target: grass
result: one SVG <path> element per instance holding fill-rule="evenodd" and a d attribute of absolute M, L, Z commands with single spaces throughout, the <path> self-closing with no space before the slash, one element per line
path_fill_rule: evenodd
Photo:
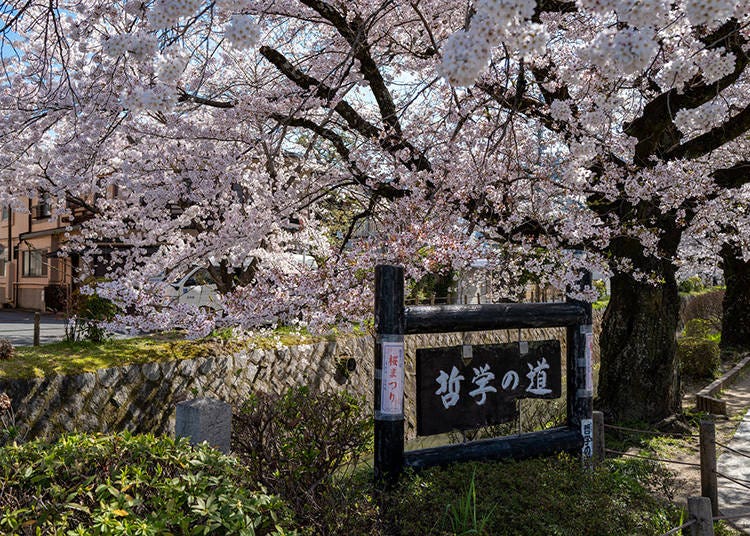
<path fill-rule="evenodd" d="M 610 298 L 610 296 L 604 296 L 606 297 L 600 299 L 595 302 L 592 303 L 592 306 L 593 310 L 604 310 L 608 306 Z"/>
<path fill-rule="evenodd" d="M 562 455 L 558 458 L 535 459 L 519 462 L 458 464 L 445 469 L 431 469 L 406 478 L 388 502 L 386 509 L 402 535 L 434 534 L 551 535 L 644 535 L 661 534 L 678 525 L 680 510 L 667 502 L 655 498 L 649 490 L 653 487 L 670 486 L 671 475 L 654 464 L 641 460 L 609 460 L 605 466 L 591 472 L 583 470 L 578 460 Z M 457 524 L 457 516 L 463 522 Z"/>
<path fill-rule="evenodd" d="M 680 296 L 696 296 L 710 293 L 712 292 L 725 291 L 727 287 L 719 285 L 721 286 L 708 286 L 703 288 L 699 290 L 694 290 L 689 292 L 679 291 Z"/>
<path fill-rule="evenodd" d="M 69 375 L 96 371 L 103 368 L 133 364 L 190 359 L 210 355 L 224 355 L 246 349 L 265 349 L 316 342 L 319 337 L 283 328 L 269 334 L 257 335 L 240 341 L 232 338 L 224 331 L 211 338 L 196 340 L 185 340 L 183 334 L 177 332 L 125 339 L 110 340 L 99 343 L 86 341 L 76 342 L 59 342 L 33 347 L 16 347 L 14 359 L 0 362 L 0 378 L 13 378 L 18 379 L 63 374 Z"/>

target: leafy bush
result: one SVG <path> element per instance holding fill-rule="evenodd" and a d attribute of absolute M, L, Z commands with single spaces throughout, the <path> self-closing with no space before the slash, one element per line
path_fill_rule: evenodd
<path fill-rule="evenodd" d="M 38 440 L 19 446 L 0 447 L 0 479 L 3 483 L 3 491 L 0 495 L 0 533 L 27 534 L 139 534 L 285 534 L 284 527 L 289 525 L 288 511 L 280 500 L 261 491 L 251 491 L 243 486 L 249 482 L 247 473 L 237 461 L 207 446 L 191 447 L 186 440 L 175 441 L 165 437 L 137 436 L 125 433 L 113 436 L 87 435 L 67 435 L 51 445 Z"/>
<path fill-rule="evenodd" d="M 718 333 L 713 322 L 700 318 L 693 318 L 686 323 L 683 332 L 683 337 L 688 337 L 704 339 L 710 338 Z"/>
<path fill-rule="evenodd" d="M 364 494 L 354 501 L 349 495 L 352 491 L 346 479 L 346 467 L 352 467 L 362 454 L 371 448 L 372 419 L 364 416 L 362 401 L 346 393 L 333 393 L 311 392 L 307 387 L 295 387 L 280 395 L 259 393 L 250 398 L 233 420 L 233 450 L 254 477 L 272 492 L 279 495 L 293 507 L 300 523 L 315 529 L 316 533 L 342 532 L 331 528 L 341 524 L 347 516 L 356 521 L 358 508 L 367 507 L 369 501 Z M 360 530 L 353 530 L 349 524 L 348 532 L 365 534 Z"/>
<path fill-rule="evenodd" d="M 642 460 L 612 461 L 591 473 L 582 468 L 579 460 L 564 456 L 557 458 L 535 459 L 521 462 L 457 464 L 444 469 L 434 468 L 403 479 L 399 487 L 387 498 L 389 514 L 401 535 L 442 535 L 465 534 L 504 535 L 591 535 L 626 536 L 662 534 L 678 524 L 679 514 L 654 497 L 649 491 L 651 486 L 668 487 L 671 476 L 654 464 Z"/>
<path fill-rule="evenodd" d="M 13 344 L 9 340 L 4 338 L 0 338 L 0 360 L 11 360 L 14 356 L 15 350 Z"/>
<path fill-rule="evenodd" d="M 102 342 L 107 338 L 107 333 L 102 324 L 113 319 L 118 311 L 117 306 L 112 302 L 95 294 L 89 294 L 76 291 L 71 295 L 66 312 L 69 318 L 66 328 L 66 338 L 70 341 L 75 341 L 83 339 L 95 342 Z"/>
<path fill-rule="evenodd" d="M 593 281 L 593 287 L 597 290 L 598 294 L 597 301 L 605 299 L 608 295 L 605 281 L 598 279 Z"/>
<path fill-rule="evenodd" d="M 699 378 L 703 378 L 714 377 L 718 371 L 721 363 L 720 358 L 720 350 L 718 342 L 710 339 L 686 336 L 679 339 L 678 342 L 677 357 L 683 373 L 688 376 Z"/>
<path fill-rule="evenodd" d="M 682 281 L 678 284 L 678 290 L 683 293 L 687 293 L 700 292 L 705 289 L 705 285 L 701 277 L 697 276 L 694 276 Z"/>

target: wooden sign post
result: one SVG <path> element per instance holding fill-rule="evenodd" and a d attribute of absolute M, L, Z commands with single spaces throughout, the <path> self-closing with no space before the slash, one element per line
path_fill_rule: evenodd
<path fill-rule="evenodd" d="M 374 410 L 375 422 L 374 469 L 376 481 L 387 485 L 395 482 L 403 467 L 404 435 L 404 276 L 403 267 L 389 266 L 377 266 L 375 272 L 375 334 Z"/>

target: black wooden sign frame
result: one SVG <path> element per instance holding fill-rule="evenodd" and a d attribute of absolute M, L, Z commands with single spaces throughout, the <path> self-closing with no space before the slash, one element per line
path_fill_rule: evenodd
<path fill-rule="evenodd" d="M 400 266 L 378 265 L 375 270 L 375 372 L 374 389 L 375 435 L 374 469 L 376 481 L 393 484 L 404 467 L 422 468 L 462 461 L 494 460 L 508 458 L 520 459 L 554 454 L 560 452 L 579 453 L 585 458 L 591 457 L 592 403 L 593 390 L 591 379 L 592 311 L 590 304 L 569 298 L 565 303 L 514 303 L 474 305 L 404 306 L 404 271 Z M 404 452 L 404 334 L 459 332 L 543 327 L 565 327 L 567 347 L 567 426 L 542 431 L 453 445 Z M 582 286 L 591 284 L 591 274 L 587 272 L 580 282 Z"/>

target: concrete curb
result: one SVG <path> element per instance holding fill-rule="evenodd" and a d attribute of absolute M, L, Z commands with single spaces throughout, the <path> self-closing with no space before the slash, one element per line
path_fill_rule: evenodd
<path fill-rule="evenodd" d="M 750 363 L 750 354 L 743 359 L 736 366 L 716 380 L 701 390 L 696 395 L 696 408 L 700 411 L 705 411 L 709 413 L 727 415 L 726 401 L 716 398 L 715 395 L 726 386 L 734 382 L 736 378 Z"/>

